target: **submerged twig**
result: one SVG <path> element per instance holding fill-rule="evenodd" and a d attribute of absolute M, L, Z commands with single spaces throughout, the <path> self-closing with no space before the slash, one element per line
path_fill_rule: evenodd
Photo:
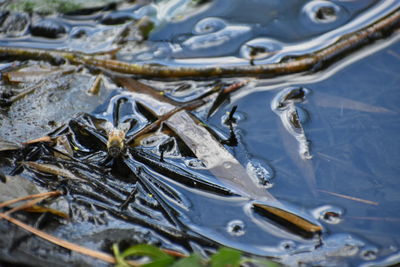
<path fill-rule="evenodd" d="M 166 78 L 193 77 L 240 76 L 259 76 L 278 75 L 302 72 L 311 70 L 315 71 L 320 69 L 334 60 L 342 57 L 347 53 L 351 51 L 364 46 L 372 41 L 384 37 L 378 33 L 385 31 L 393 31 L 399 27 L 400 17 L 400 9 L 396 9 L 382 19 L 363 28 L 343 36 L 335 43 L 315 52 L 298 57 L 291 57 L 285 58 L 280 62 L 261 65 L 233 66 L 189 67 L 183 66 L 171 66 L 129 63 L 115 60 L 106 59 L 83 53 L 51 50 L 9 47 L 0 47 L 0 55 L 28 58 L 60 62 L 60 58 L 68 61 L 73 64 L 81 64 L 93 67 L 102 68 L 116 72 L 132 74 L 139 76 Z"/>
<path fill-rule="evenodd" d="M 317 189 L 317 191 L 325 193 L 339 197 L 355 201 L 360 202 L 371 205 L 379 205 L 379 203 L 374 201 L 367 200 L 359 198 L 346 195 L 329 191 L 324 190 L 320 189 Z"/>

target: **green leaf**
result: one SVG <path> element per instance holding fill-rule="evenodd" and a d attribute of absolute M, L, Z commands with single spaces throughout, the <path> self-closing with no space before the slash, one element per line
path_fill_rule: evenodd
<path fill-rule="evenodd" d="M 142 265 L 142 267 L 164 267 L 171 266 L 175 259 L 169 256 L 165 257 L 167 258 L 162 258 L 154 261 L 150 263 Z"/>
<path fill-rule="evenodd" d="M 226 266 L 233 267 L 238 267 L 240 266 L 241 258 L 241 252 L 233 249 L 227 248 L 220 248 L 211 258 L 211 262 L 210 262 L 212 267 L 228 267 Z"/>
<path fill-rule="evenodd" d="M 113 244 L 112 248 L 113 250 L 114 255 L 116 259 L 116 263 L 115 267 L 129 267 L 129 265 L 124 259 L 121 255 L 119 249 L 118 244 Z"/>
<path fill-rule="evenodd" d="M 147 256 L 154 260 L 154 261 L 163 259 L 168 258 L 173 258 L 167 254 L 159 249 L 160 248 L 150 245 L 144 244 L 140 244 L 128 248 L 122 252 L 121 256 L 124 258 L 135 255 L 143 256 Z"/>
<path fill-rule="evenodd" d="M 256 264 L 256 266 L 273 267 L 278 267 L 282 266 L 278 263 L 268 260 L 260 258 L 243 258 L 241 262 L 241 264 L 243 263 L 250 262 Z"/>
<path fill-rule="evenodd" d="M 175 262 L 172 266 L 173 267 L 188 267 L 186 266 L 195 267 L 200 267 L 204 266 L 201 261 L 201 257 L 200 256 L 196 254 L 193 254 L 188 257 L 184 258 L 183 258 Z"/>

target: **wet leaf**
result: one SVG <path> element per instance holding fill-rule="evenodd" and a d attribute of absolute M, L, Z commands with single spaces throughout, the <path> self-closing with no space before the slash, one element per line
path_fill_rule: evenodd
<path fill-rule="evenodd" d="M 241 252 L 233 249 L 227 248 L 221 248 L 213 255 L 212 256 L 210 262 L 212 267 L 228 267 L 226 266 L 233 267 L 239 267 L 241 262 Z"/>
<path fill-rule="evenodd" d="M 158 117 L 165 115 L 174 110 L 178 111 L 166 118 L 165 124 L 180 137 L 185 144 L 189 147 L 199 160 L 201 160 L 210 171 L 227 186 L 243 196 L 253 199 L 267 199 L 271 201 L 276 201 L 274 197 L 265 190 L 254 183 L 252 178 L 248 174 L 246 170 L 240 163 L 207 129 L 199 120 L 194 117 L 187 111 L 183 109 L 179 110 L 177 104 L 173 101 L 156 93 L 156 90 L 150 87 L 132 79 L 123 77 L 118 77 L 114 79 L 131 92 L 137 101 L 152 109 Z M 239 87 L 244 84 L 237 83 Z"/>

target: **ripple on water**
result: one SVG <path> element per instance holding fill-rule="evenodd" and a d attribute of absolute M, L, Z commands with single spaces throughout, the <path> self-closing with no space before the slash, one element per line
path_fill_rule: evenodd
<path fill-rule="evenodd" d="M 331 224 L 337 224 L 341 222 L 343 217 L 344 211 L 343 209 L 335 206 L 327 205 L 325 205 L 320 207 L 313 210 L 312 213 L 314 217 L 326 223 Z"/>
<path fill-rule="evenodd" d="M 344 7 L 334 3 L 330 1 L 322 0 L 314 0 L 316 1 L 311 1 L 305 4 L 301 10 L 300 19 L 304 26 L 308 28 L 317 30 L 319 29 L 324 30 L 333 29 L 345 23 L 350 18 L 350 14 Z"/>
<path fill-rule="evenodd" d="M 214 17 L 209 17 L 201 20 L 194 26 L 193 33 L 196 34 L 207 34 L 219 31 L 226 27 L 226 22 L 222 19 Z"/>
<path fill-rule="evenodd" d="M 243 221 L 239 220 L 233 220 L 229 222 L 228 221 L 227 227 L 227 231 L 230 235 L 235 236 L 239 236 L 244 235 L 246 231 L 245 230 L 245 225 Z"/>
<path fill-rule="evenodd" d="M 240 49 L 240 56 L 243 58 L 250 60 L 259 60 L 268 58 L 282 50 L 283 46 L 284 45 L 280 42 L 276 40 L 269 38 L 257 38 L 249 41 L 243 44 Z"/>

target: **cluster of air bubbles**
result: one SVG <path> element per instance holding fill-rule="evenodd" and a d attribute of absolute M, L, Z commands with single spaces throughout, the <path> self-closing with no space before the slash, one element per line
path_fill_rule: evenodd
<path fill-rule="evenodd" d="M 341 222 L 342 221 L 342 217 L 344 212 L 343 209 L 329 205 L 325 205 L 316 209 L 312 212 L 316 218 L 320 219 L 326 223 L 333 224 L 337 224 Z"/>
<path fill-rule="evenodd" d="M 273 177 L 273 170 L 265 163 L 260 162 L 262 161 L 256 160 L 252 160 L 247 164 L 246 168 L 247 172 L 252 179 L 258 184 L 266 188 L 270 188 L 272 187 L 272 183 L 271 181 Z"/>
<path fill-rule="evenodd" d="M 194 34 L 207 34 L 216 32 L 221 30 L 226 27 L 226 22 L 222 19 L 213 17 L 209 17 L 201 20 L 195 25 L 194 30 L 193 29 Z"/>
<path fill-rule="evenodd" d="M 240 56 L 243 58 L 250 60 L 259 60 L 268 58 L 282 50 L 283 44 L 280 42 L 276 40 L 268 38 L 258 38 L 251 40 L 242 45 L 240 49 Z"/>
<path fill-rule="evenodd" d="M 228 223 L 226 228 L 227 230 L 227 232 L 233 236 L 243 236 L 241 235 L 245 234 L 245 225 L 243 221 L 239 220 L 233 220 L 229 222 Z"/>

